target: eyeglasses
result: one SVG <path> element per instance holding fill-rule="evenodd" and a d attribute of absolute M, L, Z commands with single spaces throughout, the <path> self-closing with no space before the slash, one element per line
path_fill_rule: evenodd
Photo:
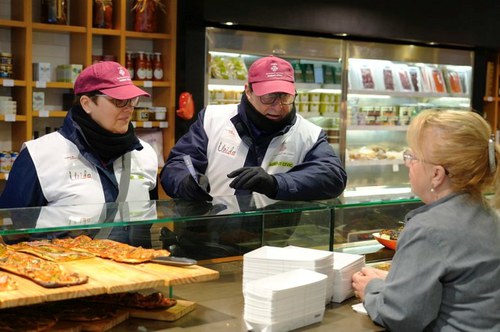
<path fill-rule="evenodd" d="M 410 165 L 412 161 L 416 161 L 420 160 L 416 158 L 409 150 L 405 150 L 403 153 L 403 159 L 406 166 L 408 166 Z"/>
<path fill-rule="evenodd" d="M 411 150 L 405 150 L 403 153 L 403 158 L 405 165 L 405 166 L 409 167 L 413 161 L 421 161 L 421 160 L 415 157 L 410 151 Z M 449 171 L 444 166 L 430 162 L 424 161 L 423 162 L 428 164 L 437 165 L 443 167 L 446 175 L 449 175 Z"/>
<path fill-rule="evenodd" d="M 277 98 L 279 98 L 282 105 L 288 105 L 293 104 L 296 98 L 297 94 L 294 95 L 285 93 L 270 93 L 272 94 L 268 94 L 260 96 L 259 95 L 260 102 L 263 104 L 269 105 L 274 104 Z"/>
<path fill-rule="evenodd" d="M 134 107 L 138 106 L 139 101 L 139 97 L 137 97 L 130 99 L 123 99 L 125 100 L 120 99 L 116 99 L 108 96 L 104 94 L 96 94 L 95 96 L 99 97 L 103 97 L 107 99 L 113 103 L 117 108 Z"/>

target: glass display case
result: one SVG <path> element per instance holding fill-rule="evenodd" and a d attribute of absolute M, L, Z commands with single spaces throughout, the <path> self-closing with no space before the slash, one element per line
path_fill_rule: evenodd
<path fill-rule="evenodd" d="M 365 42 L 351 42 L 346 44 L 347 50 L 346 56 L 347 60 L 346 109 L 342 111 L 343 122 L 342 131 L 345 135 L 345 147 L 340 150 L 345 152 L 345 164 L 349 179 L 347 188 L 343 195 L 348 196 L 397 194 L 410 199 L 412 195 L 408 180 L 408 171 L 403 162 L 402 153 L 406 147 L 406 130 L 412 118 L 424 109 L 453 109 L 469 111 L 471 103 L 473 53 L 469 51 L 434 48 L 411 45 L 400 45 Z"/>

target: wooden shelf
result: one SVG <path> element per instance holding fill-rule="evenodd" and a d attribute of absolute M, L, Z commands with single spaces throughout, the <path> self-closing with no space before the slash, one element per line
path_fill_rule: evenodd
<path fill-rule="evenodd" d="M 73 88 L 73 82 L 42 82 L 33 80 L 32 63 L 37 61 L 41 57 L 49 57 L 44 50 L 37 46 L 36 33 L 42 33 L 62 41 L 63 45 L 58 45 L 57 52 L 62 49 L 69 53 L 57 59 L 68 57 L 68 64 L 82 64 L 85 68 L 93 62 L 92 56 L 94 52 L 103 53 L 97 55 L 114 55 L 119 63 L 125 64 L 126 51 L 139 52 L 137 51 L 162 52 L 164 77 L 163 81 L 134 81 L 135 85 L 147 89 L 151 96 L 151 106 L 165 107 L 174 111 L 176 103 L 175 86 L 176 64 L 177 0 L 160 0 L 165 7 L 165 11 L 160 11 L 158 32 L 146 33 L 133 31 L 133 23 L 130 0 L 113 0 L 113 29 L 94 28 L 92 24 L 94 0 L 79 0 L 72 3 L 69 14 L 70 25 L 65 25 L 41 23 L 38 10 L 39 2 L 31 0 L 6 0 L 2 6 L 11 13 L 10 17 L 0 19 L 0 29 L 10 29 L 10 47 L 13 58 L 14 79 L 0 79 L 0 84 L 17 103 L 17 115 L 14 119 L 0 115 L 0 121 L 11 125 L 11 145 L 13 151 L 19 151 L 25 141 L 32 139 L 35 125 L 44 125 L 44 121 L 62 121 L 68 112 L 62 110 L 62 94 Z M 163 158 L 166 158 L 175 141 L 175 112 L 167 112 L 167 117 L 165 121 L 138 122 L 134 123 L 139 127 L 162 129 L 163 137 Z M 49 95 L 50 105 L 58 107 L 58 101 L 61 107 L 47 113 L 32 111 L 32 94 L 35 89 Z M 53 72 L 60 62 L 44 61 L 51 62 Z M 58 34 L 65 34 L 64 38 L 59 38 Z"/>

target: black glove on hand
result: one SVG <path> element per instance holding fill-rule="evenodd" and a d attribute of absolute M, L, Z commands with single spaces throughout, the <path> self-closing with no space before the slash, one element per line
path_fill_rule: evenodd
<path fill-rule="evenodd" d="M 181 188 L 180 197 L 187 200 L 196 201 L 212 201 L 213 197 L 209 194 L 210 190 L 210 186 L 208 178 L 204 174 L 199 174 L 198 184 L 191 175 L 187 175 L 182 181 Z"/>
<path fill-rule="evenodd" d="M 277 181 L 274 176 L 268 174 L 263 168 L 259 167 L 242 167 L 226 175 L 230 178 L 235 178 L 229 185 L 232 189 L 248 190 L 264 194 L 270 198 L 274 198 L 277 194 L 278 186 Z"/>

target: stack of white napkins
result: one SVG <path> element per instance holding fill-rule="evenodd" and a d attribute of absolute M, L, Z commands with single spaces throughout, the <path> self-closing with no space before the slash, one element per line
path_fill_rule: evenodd
<path fill-rule="evenodd" d="M 243 255 L 243 291 L 247 282 L 255 280 L 296 269 L 305 269 L 320 273 L 325 274 L 327 278 L 327 287 L 325 297 L 325 304 L 331 302 L 333 290 L 333 278 L 334 270 L 333 253 L 328 251 L 305 248 L 295 246 L 281 247 L 264 246 Z"/>
<path fill-rule="evenodd" d="M 338 303 L 343 301 L 348 298 L 352 297 L 354 294 L 352 287 L 352 275 L 361 270 L 361 268 L 365 266 L 365 256 L 362 255 L 333 252 L 334 259 L 333 274 L 333 292 L 332 301 Z"/>
<path fill-rule="evenodd" d="M 304 269 L 297 269 L 277 274 L 267 277 L 246 282 L 243 293 L 245 302 L 244 307 L 244 318 L 248 331 L 261 332 L 288 331 L 322 321 L 325 308 L 324 301 L 327 284 L 327 277 L 323 274 Z"/>

